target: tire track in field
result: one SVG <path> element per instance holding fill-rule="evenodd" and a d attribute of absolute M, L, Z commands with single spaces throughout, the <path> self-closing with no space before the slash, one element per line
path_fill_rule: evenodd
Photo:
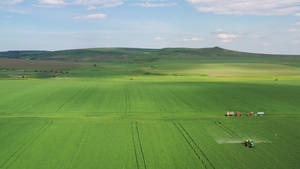
<path fill-rule="evenodd" d="M 144 86 L 145 91 L 149 94 L 159 109 L 161 111 L 165 111 L 165 110 L 159 103 L 159 102 L 156 97 L 153 96 L 149 90 L 145 87 Z"/>
<path fill-rule="evenodd" d="M 171 93 L 177 98 L 182 101 L 185 105 L 197 112 L 198 112 L 202 111 L 196 108 L 189 102 L 181 98 L 180 96 L 170 89 L 164 86 L 163 87 L 169 91 Z"/>
<path fill-rule="evenodd" d="M 130 101 L 129 98 L 130 100 L 129 94 L 128 87 L 126 83 L 124 83 L 125 97 L 125 113 L 131 112 L 130 111 Z"/>
<path fill-rule="evenodd" d="M 132 136 L 134 147 L 135 154 L 137 166 L 138 169 L 142 168 L 147 169 L 146 163 L 143 150 L 141 141 L 138 127 L 138 123 L 137 122 L 133 123 L 133 121 L 131 124 Z M 142 159 L 142 162 L 139 162 L 139 159 Z M 136 145 L 137 144 L 139 145 Z"/>
<path fill-rule="evenodd" d="M 84 87 L 79 90 L 68 99 L 68 101 L 63 104 L 57 111 L 57 112 L 61 112 L 62 111 L 72 103 L 77 99 L 75 98 L 77 98 L 82 95 L 85 91 L 89 89 L 89 85 L 88 87 Z"/>
<path fill-rule="evenodd" d="M 137 150 L 135 140 L 133 128 L 133 123 L 131 123 L 132 138 L 133 142 L 134 150 L 136 159 L 137 169 L 139 169 L 139 165 L 138 161 Z"/>
<path fill-rule="evenodd" d="M 98 91 L 98 96 L 96 96 L 100 99 L 98 100 L 97 100 L 96 104 L 97 102 L 97 106 L 95 106 L 96 108 L 95 112 L 100 111 L 101 111 L 101 107 L 102 109 L 100 101 L 101 103 L 102 100 L 102 96 L 104 96 L 104 94 L 108 91 L 106 90 L 101 90 L 100 94 Z M 100 105 L 100 109 L 99 107 Z"/>
<path fill-rule="evenodd" d="M 211 166 L 211 167 L 215 169 L 215 168 L 208 158 L 203 151 L 194 140 L 182 125 L 178 122 L 178 124 L 183 130 L 192 141 L 201 153 L 205 158 L 207 161 Z"/>
<path fill-rule="evenodd" d="M 7 123 L 3 123 L 0 125 L 0 129 L 1 128 L 7 125 Z"/>
<path fill-rule="evenodd" d="M 78 165 L 78 163 L 80 160 L 81 155 L 83 150 L 84 150 L 85 145 L 88 139 L 90 133 L 91 127 L 87 125 L 88 126 L 85 126 L 84 130 L 83 130 L 79 139 L 79 143 L 77 144 L 77 148 L 75 148 L 79 151 L 75 153 L 74 151 L 74 154 L 78 154 L 78 156 L 76 160 L 75 167 L 76 169 Z M 74 159 L 76 159 L 72 157 L 72 162 L 73 160 Z M 71 164 L 72 166 L 73 161 Z M 73 166 L 72 168 L 74 168 Z"/>
<path fill-rule="evenodd" d="M 194 152 L 195 154 L 201 162 L 206 169 L 207 169 L 207 166 L 206 165 L 200 156 L 197 152 L 196 150 L 192 145 L 188 139 L 185 135 L 180 129 L 176 123 L 173 123 L 177 129 L 181 134 L 185 140 L 186 142 L 191 148 Z"/>
<path fill-rule="evenodd" d="M 242 139 L 242 137 L 237 134 L 233 131 L 227 127 L 219 121 L 216 121 L 215 124 L 220 128 L 231 136 L 236 139 Z"/>
<path fill-rule="evenodd" d="M 0 165 L 0 169 L 1 168 L 6 164 L 8 164 L 6 168 L 6 169 L 10 167 L 26 150 L 43 134 L 48 128 L 48 127 L 52 125 L 53 122 L 51 121 L 50 123 L 46 122 L 37 132 L 37 134 L 35 134 L 26 141 L 25 142 L 25 143 L 14 152 L 4 163 Z M 12 162 L 9 162 L 10 161 Z"/>
<path fill-rule="evenodd" d="M 228 98 L 231 98 L 240 102 L 252 108 L 253 109 L 262 109 L 260 110 L 265 111 L 265 109 L 261 108 L 259 108 L 255 105 L 251 103 L 240 98 L 239 97 L 228 94 L 226 92 L 219 90 L 210 88 L 212 89 L 210 90 L 216 91 L 218 93 L 223 95 Z"/>

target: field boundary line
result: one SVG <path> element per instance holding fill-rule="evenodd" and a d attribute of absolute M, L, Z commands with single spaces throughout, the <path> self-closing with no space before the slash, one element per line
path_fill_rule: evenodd
<path fill-rule="evenodd" d="M 1 128 L 7 125 L 7 123 L 3 123 L 0 125 L 0 129 Z"/>
<path fill-rule="evenodd" d="M 130 111 L 130 99 L 129 95 L 128 88 L 127 84 L 124 82 L 125 97 L 125 113 L 131 112 Z"/>
<path fill-rule="evenodd" d="M 145 159 L 142 145 L 141 141 L 138 127 L 138 123 L 136 122 L 131 122 L 131 126 L 132 136 L 134 147 L 135 154 L 137 166 L 138 169 L 142 168 L 146 169 L 147 168 Z"/>
<path fill-rule="evenodd" d="M 211 167 L 215 169 L 215 168 L 208 158 L 203 151 L 194 140 L 182 125 L 178 122 L 178 124 L 183 130 L 192 141 L 201 153 L 206 159 L 209 163 L 211 166 Z"/>
<path fill-rule="evenodd" d="M 140 136 L 138 127 L 138 123 L 136 122 L 135 121 L 136 130 L 138 138 L 139 143 L 142 156 L 142 157 L 144 164 L 145 169 L 147 168 L 146 165 L 144 154 L 142 147 Z"/>
<path fill-rule="evenodd" d="M 207 169 L 207 166 L 206 165 L 197 152 L 190 142 L 188 140 L 184 134 L 176 124 L 175 122 L 173 123 L 177 129 L 181 134 L 187 143 L 191 148 L 193 150 L 195 154 L 201 162 L 206 169 Z"/>
<path fill-rule="evenodd" d="M 242 139 L 242 137 L 241 137 L 233 131 L 224 125 L 219 121 L 217 121 L 214 123 L 224 131 L 234 138 L 238 139 Z"/>
<path fill-rule="evenodd" d="M 90 133 L 91 127 L 88 128 L 88 126 L 86 126 L 80 138 L 80 140 L 78 144 L 78 148 L 79 147 L 81 143 L 81 147 L 78 154 L 79 154 L 78 159 L 76 161 L 75 167 L 79 166 L 78 165 L 78 162 L 81 156 L 82 152 L 84 149 L 86 143 L 88 139 Z"/>
<path fill-rule="evenodd" d="M 154 101 L 157 106 L 158 107 L 160 111 L 165 111 L 165 110 L 159 103 L 156 97 L 153 96 L 149 90 L 145 87 L 144 88 Z"/>
<path fill-rule="evenodd" d="M 101 113 L 101 108 L 102 108 L 100 105 L 100 109 L 99 106 L 100 104 L 101 106 L 100 102 L 102 101 L 102 97 L 104 96 L 105 92 L 107 92 L 107 90 L 100 90 L 101 92 L 96 91 L 98 92 L 96 93 L 100 93 L 97 95 L 97 105 L 95 109 L 97 110 L 95 111 L 99 110 Z"/>
<path fill-rule="evenodd" d="M 237 97 L 226 93 L 226 92 L 216 89 L 210 89 L 216 91 L 220 94 L 220 93 L 225 96 L 228 97 L 230 97 L 235 100 L 239 101 L 244 104 L 247 105 L 253 109 L 257 109 L 258 108 L 264 112 L 265 112 L 265 109 L 263 108 L 258 107 L 251 103 L 243 100 Z"/>
<path fill-rule="evenodd" d="M 120 117 L 124 117 L 124 115 L 113 116 L 105 115 L 91 115 L 73 116 L 57 116 L 59 115 L 52 116 L 46 115 L 48 116 L 33 116 L 27 115 L 29 116 L 19 115 L 14 115 L 16 116 L 10 115 L 12 116 L 0 116 L 0 118 L 36 118 L 109 118 Z M 224 117 L 225 119 L 224 115 L 187 115 L 186 117 L 198 118 L 209 117 Z M 277 114 L 279 115 L 273 114 L 274 115 L 267 114 L 269 115 L 264 115 L 264 118 L 277 116 L 284 117 L 296 117 L 300 116 L 300 114 L 289 115 Z M 157 115 L 149 115 L 145 116 L 141 115 L 133 115 L 130 117 L 160 117 Z M 175 117 L 173 116 L 163 116 L 166 117 Z M 175 116 L 178 117 L 182 117 L 180 114 L 179 116 Z M 127 115 L 126 116 L 127 118 Z"/>
<path fill-rule="evenodd" d="M 29 138 L 26 142 L 13 153 L 3 164 L 1 164 L 0 168 L 1 168 L 7 163 L 15 156 L 17 157 L 11 161 L 6 168 L 9 168 L 23 153 L 38 139 L 46 130 L 51 125 L 52 125 L 53 122 L 51 121 L 50 123 L 46 122 L 41 128 L 37 130 L 37 134 L 35 134 Z"/>
<path fill-rule="evenodd" d="M 165 88 L 176 97 L 180 100 L 186 105 L 190 108 L 197 112 L 201 112 L 202 111 L 195 108 L 194 107 L 193 105 L 185 100 L 178 96 L 175 92 L 168 88 L 163 86 Z"/>
<path fill-rule="evenodd" d="M 241 137 L 233 131 L 226 126 L 222 123 L 219 121 L 219 125 L 220 124 L 224 127 L 229 131 L 239 138 L 242 139 L 242 137 Z"/>
<path fill-rule="evenodd" d="M 73 95 L 72 95 L 70 99 L 68 99 L 68 101 L 60 107 L 57 111 L 57 112 L 61 112 L 62 111 L 72 103 L 76 100 L 77 97 L 82 95 L 84 92 L 84 91 L 89 90 L 87 89 L 91 86 L 87 86 L 86 88 L 84 87 L 79 90 Z"/>
<path fill-rule="evenodd" d="M 137 154 L 136 146 L 135 143 L 136 145 L 135 141 L 133 128 L 133 124 L 131 121 L 131 125 L 132 137 L 134 149 L 136 159 L 137 169 L 139 169 L 138 157 Z"/>

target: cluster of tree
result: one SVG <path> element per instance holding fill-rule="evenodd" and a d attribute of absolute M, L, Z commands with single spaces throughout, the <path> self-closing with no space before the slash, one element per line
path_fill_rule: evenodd
<path fill-rule="evenodd" d="M 64 71 L 59 71 L 55 70 L 57 71 L 50 70 L 49 72 L 55 72 L 53 73 L 59 74 L 57 73 L 64 74 L 66 73 L 67 75 L 69 72 L 68 71 L 62 72 Z M 47 70 L 34 70 L 34 72 L 48 72 Z M 27 71 L 25 70 L 24 70 L 25 72 Z"/>
<path fill-rule="evenodd" d="M 0 52 L 0 57 L 5 58 L 14 58 L 12 59 L 26 58 L 35 59 L 41 56 L 41 54 L 49 53 L 46 51 L 8 51 L 6 52 Z"/>

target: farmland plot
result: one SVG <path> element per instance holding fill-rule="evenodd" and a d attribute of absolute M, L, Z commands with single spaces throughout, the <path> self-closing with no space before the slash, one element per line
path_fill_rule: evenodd
<path fill-rule="evenodd" d="M 300 120 L 298 116 L 290 117 L 235 117 L 231 118 L 223 117 L 176 118 L 153 119 L 145 118 L 112 118 L 60 117 L 50 118 L 46 117 L 40 118 L 26 117 L 22 118 L 14 117 L 6 118 L 0 117 L 0 141 L 1 151 L 0 168 L 40 168 L 41 165 L 45 168 L 137 168 L 141 169 L 146 168 L 258 168 L 296 168 L 299 164 L 298 158 L 300 154 L 297 150 L 300 146 L 293 143 L 299 140 L 300 131 L 297 127 Z M 236 141 L 242 141 L 251 138 L 255 141 L 266 141 L 270 143 L 256 143 L 254 149 L 247 148 L 242 144 L 227 144 Z"/>
<path fill-rule="evenodd" d="M 282 84 L 267 84 L 221 82 L 217 83 L 201 82 L 179 82 L 175 83 L 165 82 L 109 82 L 93 81 L 89 82 L 81 81 L 43 81 L 1 81 L 0 87 L 7 90 L 0 90 L 0 114 L 8 116 L 12 115 L 25 116 L 110 116 L 163 115 L 217 115 L 221 116 L 227 111 L 239 111 L 245 114 L 251 112 L 265 111 L 268 114 L 299 114 L 300 110 L 298 103 L 300 98 L 300 92 L 297 85 Z"/>
<path fill-rule="evenodd" d="M 0 168 L 24 168 L 39 168 L 43 165 L 43 168 L 134 168 L 135 164 L 134 157 L 133 146 L 131 140 L 130 123 L 123 123 L 119 124 L 115 123 L 108 123 L 104 122 L 96 123 L 92 120 L 60 119 L 21 118 L 12 120 L 0 130 L 6 132 L 1 132 L 0 139 L 5 141 L 0 144 L 2 149 L 1 154 Z M 13 128 L 9 130 L 5 129 Z M 19 131 L 15 131 L 17 128 Z M 114 163 L 111 161 L 117 161 Z"/>

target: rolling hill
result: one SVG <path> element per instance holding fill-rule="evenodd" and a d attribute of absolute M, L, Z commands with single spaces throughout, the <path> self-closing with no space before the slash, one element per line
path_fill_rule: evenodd
<path fill-rule="evenodd" d="M 185 168 L 193 169 L 204 168 L 210 169 L 227 168 L 299 168 L 300 144 L 296 144 L 300 138 L 299 124 L 300 120 L 300 56 L 255 54 L 233 51 L 216 47 L 199 49 L 175 48 L 156 49 L 102 48 L 55 51 L 13 51 L 0 53 L 0 168 L 18 169 L 23 168 L 43 168 L 47 169 L 68 168 L 106 169 L 125 168 L 131 169 L 154 168 L 164 169 Z M 255 142 L 255 148 L 248 148 L 241 143 L 250 138 Z M 245 115 L 229 117 L 224 116 L 228 111 L 239 112 Z M 265 116 L 246 116 L 250 112 L 264 112 Z"/>

